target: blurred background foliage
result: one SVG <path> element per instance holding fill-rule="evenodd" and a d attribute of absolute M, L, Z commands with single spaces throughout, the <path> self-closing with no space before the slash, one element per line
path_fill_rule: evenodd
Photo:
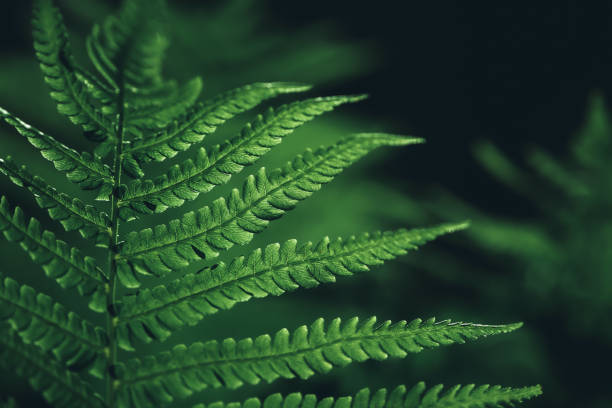
<path fill-rule="evenodd" d="M 258 389 L 261 396 L 273 391 L 315 391 L 321 394 L 346 394 L 365 386 L 380 387 L 425 380 L 431 383 L 498 383 L 515 386 L 542 383 L 546 396 L 527 405 L 531 407 L 606 407 L 612 404 L 605 367 L 610 367 L 612 280 L 612 252 L 608 249 L 612 231 L 607 215 L 610 205 L 610 129 L 602 96 L 610 89 L 611 4 L 595 2 L 585 5 L 577 1 L 500 4 L 495 2 L 382 2 L 311 1 L 306 4 L 274 0 L 176 1 L 170 2 L 167 27 L 171 41 L 165 73 L 182 81 L 200 74 L 204 79 L 203 98 L 249 82 L 275 80 L 301 81 L 317 85 L 308 96 L 368 92 L 372 98 L 358 105 L 343 107 L 303 126 L 257 164 L 274 168 L 308 147 L 329 144 L 351 132 L 380 130 L 425 136 L 429 144 L 393 151 L 379 151 L 354 166 L 245 247 L 232 249 L 234 256 L 271 242 L 294 238 L 309 240 L 379 229 L 420 226 L 442 221 L 473 220 L 472 229 L 440 240 L 368 274 L 311 290 L 252 302 L 213 316 L 193 329 L 183 330 L 164 344 L 144 347 L 151 352 L 179 343 L 211 338 L 252 336 L 310 322 L 317 318 L 377 315 L 380 319 L 409 319 L 429 316 L 496 323 L 523 320 L 527 326 L 515 334 L 422 354 L 406 360 L 354 365 L 308 382 L 289 381 Z M 4 2 L 0 22 L 0 105 L 81 150 L 93 148 L 59 113 L 49 98 L 31 48 L 28 1 Z M 85 61 L 82 44 L 91 24 L 112 11 L 118 1 L 58 0 L 72 34 L 73 49 Z M 61 299 L 88 314 L 88 309 L 53 286 L 15 245 L 4 243 L 0 247 L 5 273 Z M 29 148 L 20 136 L 1 124 L 2 156 L 10 154 L 62 190 L 76 194 L 77 190 Z M 0 180 L 0 188 L 29 214 L 48 221 L 29 196 L 6 180 Z M 3 383 L 0 394 L 12 392 L 24 406 L 43 406 L 22 381 Z M 252 111 L 233 120 L 205 142 L 210 145 L 232 136 L 256 113 Z M 175 218 L 179 212 L 169 211 L 161 217 L 145 218 L 137 227 Z M 213 194 L 188 206 L 194 209 L 227 192 L 229 188 L 217 188 Z M 77 235 L 53 229 L 61 238 L 78 245 Z M 230 399 L 251 396 L 255 390 L 243 386 Z M 215 391 L 205 394 L 206 402 L 227 396 Z M 587 112 L 587 95 L 595 89 L 602 91 L 593 95 Z M 249 171 L 234 179 L 232 187 L 239 185 Z M 273 107 L 295 98 L 285 98 L 269 103 Z M 159 171 L 153 165 L 147 169 L 152 176 Z"/>

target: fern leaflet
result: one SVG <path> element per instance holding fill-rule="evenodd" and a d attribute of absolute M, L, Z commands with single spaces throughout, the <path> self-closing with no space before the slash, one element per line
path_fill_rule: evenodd
<path fill-rule="evenodd" d="M 46 209 L 51 218 L 60 222 L 66 231 L 78 230 L 85 239 L 94 239 L 99 246 L 106 246 L 108 242 L 109 219 L 107 215 L 98 211 L 95 207 L 85 204 L 77 198 L 71 198 L 67 195 L 59 192 L 48 184 L 40 177 L 31 174 L 25 166 L 19 166 L 15 164 L 10 156 L 5 159 L 0 159 L 0 172 L 8 176 L 16 185 L 27 188 L 34 196 L 37 203 L 41 208 Z"/>
<path fill-rule="evenodd" d="M 359 134 L 344 140 L 329 148 L 322 148 L 314 152 L 308 151 L 280 169 L 268 173 L 262 168 L 256 175 L 248 177 L 241 191 L 234 189 L 227 200 L 221 198 L 214 201 L 210 207 L 204 207 L 196 212 L 189 212 L 179 220 L 173 220 L 167 225 L 161 225 L 128 235 L 126 243 L 121 250 L 122 259 L 119 265 L 118 276 L 122 283 L 128 287 L 138 287 L 138 282 L 132 270 L 145 274 L 165 275 L 175 269 L 185 267 L 192 261 L 218 257 L 219 251 L 228 249 L 235 244 L 243 245 L 249 242 L 255 234 L 265 229 L 271 220 L 278 218 L 319 189 L 321 185 L 329 182 L 346 167 L 375 148 L 384 145 L 403 145 L 422 143 L 421 139 L 379 133 L 375 134 Z"/>
<path fill-rule="evenodd" d="M 78 249 L 69 247 L 65 242 L 57 239 L 53 233 L 42 229 L 39 221 L 32 217 L 28 222 L 18 206 L 12 212 L 6 199 L 3 195 L 0 200 L 0 230 L 8 241 L 18 243 L 28 254 L 33 261 L 40 265 L 48 276 L 56 281 L 61 287 L 66 288 L 76 287 L 81 295 L 90 297 L 89 305 L 92 310 L 102 312 L 105 307 L 105 298 L 102 285 L 104 278 L 103 272 L 96 265 L 96 261 L 91 257 L 83 256 Z"/>
<path fill-rule="evenodd" d="M 84 90 L 84 85 L 80 82 L 75 74 L 68 36 L 60 13 L 53 5 L 52 0 L 38 0 L 33 19 L 34 35 L 34 45 L 45 80 L 52 90 L 51 95 L 58 105 L 58 111 L 69 117 L 72 122 L 81 126 L 94 140 L 102 140 L 115 133 L 111 120 L 98 112 L 95 105 Z"/>
<path fill-rule="evenodd" d="M 34 344 L 43 350 L 52 352 L 58 360 L 66 364 L 69 368 L 82 367 L 89 367 L 93 375 L 101 378 L 105 367 L 105 360 L 102 355 L 102 350 L 106 343 L 106 335 L 103 329 L 92 325 L 73 312 L 68 312 L 64 306 L 52 300 L 49 296 L 39 293 L 27 285 L 20 285 L 9 277 L 3 278 L 0 273 L 0 303 L 2 307 L 0 319 L 8 320 L 14 330 L 26 344 Z"/>
<path fill-rule="evenodd" d="M 112 189 L 112 178 L 110 168 L 97 160 L 96 160 L 88 153 L 79 153 L 59 142 L 52 137 L 42 132 L 21 120 L 0 107 L 0 117 L 13 127 L 28 140 L 30 144 L 40 151 L 42 156 L 46 159 L 52 162 L 56 169 L 66 174 L 68 180 L 79 185 L 82 189 L 98 191 L 98 199 L 107 199 Z"/>
<path fill-rule="evenodd" d="M 126 148 L 126 154 L 132 155 L 140 162 L 161 161 L 174 156 L 181 151 L 185 151 L 194 144 L 202 141 L 206 135 L 213 133 L 219 125 L 236 115 L 254 107 L 265 100 L 284 93 L 301 92 L 311 88 L 305 85 L 289 83 L 257 83 L 232 90 L 220 95 L 209 102 L 199 103 L 192 108 L 179 120 L 162 130 L 155 136 L 142 140 L 138 140 Z"/>
<path fill-rule="evenodd" d="M 330 111 L 340 104 L 360 101 L 364 96 L 340 96 L 336 97 L 316 98 L 284 105 L 277 110 L 270 109 L 265 116 L 260 116 L 251 124 L 247 124 L 239 136 L 223 145 L 217 145 L 209 153 L 201 147 L 194 161 L 189 159 L 180 165 L 174 166 L 164 175 L 154 180 L 135 181 L 129 185 L 119 204 L 122 218 L 128 220 L 135 217 L 136 213 L 162 212 L 169 207 L 179 207 L 187 200 L 195 200 L 202 192 L 208 192 L 218 185 L 227 183 L 233 174 L 240 172 L 244 167 L 252 164 L 276 145 L 280 143 L 285 136 L 304 123 L 325 112 Z"/>
<path fill-rule="evenodd" d="M 302 326 L 292 333 L 285 329 L 278 331 L 274 336 L 262 335 L 254 339 L 248 338 L 237 341 L 229 337 L 222 342 L 213 341 L 176 346 L 170 351 L 148 359 L 129 361 L 118 369 L 119 397 L 128 406 L 127 400 L 135 407 L 154 406 L 170 403 L 176 398 L 183 398 L 209 387 L 225 387 L 234 389 L 246 384 L 257 384 L 262 380 L 270 382 L 280 378 L 296 378 L 306 379 L 317 373 L 326 373 L 338 366 L 345 366 L 354 361 L 361 362 L 371 359 L 384 360 L 389 357 L 404 358 L 409 353 L 417 353 L 425 349 L 473 340 L 490 335 L 510 332 L 520 327 L 521 323 L 515 324 L 491 326 L 466 323 L 436 322 L 433 318 L 424 322 L 418 318 L 407 324 L 404 320 L 394 324 L 388 321 L 376 326 L 376 318 L 372 317 L 359 324 L 359 319 L 353 318 L 342 324 L 340 318 L 334 319 L 326 328 L 323 319 L 318 319 L 310 327 Z"/>
<path fill-rule="evenodd" d="M 217 402 L 209 404 L 198 404 L 193 408 L 330 408 L 362 408 L 385 407 L 422 408 L 494 408 L 508 406 L 541 395 L 542 391 L 539 386 L 516 388 L 504 387 L 497 385 L 493 386 L 457 385 L 450 388 L 440 396 L 444 386 L 438 385 L 427 390 L 425 382 L 421 382 L 409 389 L 402 385 L 397 387 L 389 392 L 383 388 L 372 392 L 367 388 L 362 389 L 352 396 L 346 396 L 338 398 L 329 397 L 321 399 L 312 394 L 303 395 L 299 393 L 294 393 L 283 396 L 278 393 L 266 397 L 263 401 L 257 398 L 250 398 L 241 403 L 229 403 Z"/>
<path fill-rule="evenodd" d="M 0 336 L 0 363 L 8 369 L 15 370 L 18 374 L 27 379 L 34 389 L 42 393 L 47 401 L 55 407 L 60 408 L 81 408 L 85 406 L 95 408 L 101 408 L 105 406 L 100 396 L 92 391 L 91 386 L 78 375 L 64 368 L 60 363 L 53 360 L 37 348 L 23 343 L 12 333 L 2 329 Z"/>
<path fill-rule="evenodd" d="M 189 274 L 167 284 L 140 291 L 138 295 L 125 297 L 118 318 L 117 334 L 119 346 L 128 350 L 133 350 L 133 337 L 145 342 L 153 340 L 164 340 L 181 327 L 196 324 L 207 315 L 232 308 L 237 302 L 245 302 L 254 297 L 261 298 L 270 295 L 278 296 L 301 287 L 311 288 L 323 283 L 334 283 L 337 276 L 348 276 L 369 270 L 370 266 L 381 264 L 444 234 L 465 228 L 467 224 L 454 224 L 422 229 L 390 231 L 383 233 L 365 234 L 345 240 L 325 238 L 315 245 L 309 242 L 299 247 L 295 239 L 281 244 L 272 244 L 263 249 L 257 249 L 247 257 L 239 257 L 227 264 L 221 262 L 213 268 L 207 268 L 195 274 Z"/>

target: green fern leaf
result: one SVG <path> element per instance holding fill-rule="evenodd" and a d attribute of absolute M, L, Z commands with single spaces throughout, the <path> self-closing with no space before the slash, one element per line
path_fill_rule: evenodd
<path fill-rule="evenodd" d="M 277 296 L 301 287 L 312 288 L 324 283 L 334 283 L 337 276 L 349 276 L 357 273 L 369 271 L 370 266 L 379 265 L 442 235 L 468 227 L 466 222 L 421 229 L 390 231 L 384 233 L 364 234 L 344 240 L 340 238 L 333 241 L 326 237 L 315 245 L 309 242 L 299 247 L 295 239 L 281 244 L 272 244 L 263 249 L 257 249 L 247 257 L 239 257 L 227 264 L 221 262 L 213 268 L 207 268 L 195 274 L 189 274 L 167 284 L 140 291 L 138 295 L 125 297 L 118 318 L 117 336 L 119 346 L 127 350 L 133 350 L 133 337 L 145 342 L 153 340 L 165 340 L 175 331 L 187 325 L 195 325 L 207 315 L 232 308 L 237 302 L 245 302 L 254 297 L 261 298 L 271 295 Z"/>
<path fill-rule="evenodd" d="M 82 255 L 78 249 L 69 247 L 65 242 L 57 239 L 53 233 L 42 229 L 38 220 L 31 218 L 27 222 L 19 206 L 12 212 L 6 198 L 2 196 L 0 200 L 0 230 L 8 241 L 18 243 L 27 252 L 31 259 L 42 267 L 47 276 L 55 280 L 63 288 L 77 287 L 80 294 L 90 298 L 89 305 L 92 310 L 99 312 L 105 311 L 105 297 L 103 285 L 104 279 L 102 271 L 96 265 L 96 260 L 90 257 Z"/>
<path fill-rule="evenodd" d="M 74 123 L 81 126 L 90 138 L 97 140 L 103 140 L 114 133 L 114 127 L 111 120 L 102 114 L 94 103 L 88 96 L 83 84 L 79 81 L 76 75 L 67 32 L 61 15 L 51 0 L 37 0 L 35 4 L 33 21 L 34 35 L 34 46 L 45 80 L 52 90 L 51 95 L 58 105 L 58 111 L 67 116 Z"/>
<path fill-rule="evenodd" d="M 510 332 L 520 327 L 521 323 L 505 325 L 485 325 L 444 321 L 437 323 L 432 319 L 424 321 L 417 319 L 409 323 L 403 321 L 393 324 L 389 321 L 376 326 L 376 318 L 371 317 L 359 325 L 358 318 L 353 318 L 342 324 L 340 318 L 334 319 L 326 328 L 323 319 L 318 319 L 310 327 L 302 326 L 291 334 L 287 329 L 280 330 L 274 336 L 262 335 L 253 340 L 249 338 L 238 341 L 230 338 L 220 342 L 195 343 L 188 347 L 184 345 L 175 346 L 171 351 L 143 360 L 134 359 L 118 369 L 119 398 L 126 407 L 130 401 L 135 407 L 156 406 L 171 402 L 176 398 L 183 398 L 209 387 L 225 387 L 234 389 L 246 384 L 257 384 L 263 380 L 270 382 L 280 378 L 299 378 L 306 379 L 317 373 L 327 373 L 335 367 L 345 366 L 354 361 L 361 362 L 371 359 L 384 360 L 389 357 L 404 358 L 409 353 L 417 353 L 425 349 L 473 340 L 486 336 Z"/>
<path fill-rule="evenodd" d="M 186 150 L 194 144 L 202 141 L 205 136 L 214 132 L 219 125 L 236 115 L 252 108 L 265 100 L 285 93 L 300 92 L 308 90 L 310 86 L 290 83 L 257 83 L 232 90 L 222 94 L 208 102 L 196 104 L 184 117 L 167 127 L 153 137 L 142 140 L 137 140 L 130 146 L 126 147 L 126 154 L 131 154 L 140 162 L 161 161 L 174 156 L 179 152 Z"/>
<path fill-rule="evenodd" d="M 42 156 L 53 163 L 56 169 L 66 174 L 68 180 L 79 185 L 82 189 L 98 191 L 98 199 L 106 200 L 112 190 L 112 179 L 110 168 L 94 158 L 88 153 L 79 153 L 59 142 L 52 137 L 42 132 L 21 120 L 0 107 L 0 117 L 15 128 L 18 132 L 26 138 L 30 144 L 40 151 Z"/>
<path fill-rule="evenodd" d="M 542 392 L 540 386 L 535 386 L 516 388 L 484 385 L 480 386 L 470 385 L 457 385 L 448 389 L 442 396 L 438 396 L 443 389 L 441 384 L 428 389 L 423 381 L 408 389 L 402 385 L 397 387 L 389 392 L 383 388 L 372 392 L 367 388 L 362 389 L 352 396 L 319 398 L 312 394 L 303 395 L 299 393 L 294 393 L 283 396 L 279 393 L 273 394 L 267 397 L 262 401 L 257 398 L 250 398 L 241 403 L 230 403 L 216 402 L 209 404 L 198 404 L 192 408 L 331 408 L 362 408 L 385 407 L 420 408 L 500 408 L 524 401 L 539 396 Z"/>
<path fill-rule="evenodd" d="M 28 380 L 33 389 L 41 393 L 47 402 L 57 408 L 81 408 L 86 407 L 101 408 L 105 406 L 100 396 L 92 390 L 91 386 L 78 375 L 66 369 L 43 352 L 33 346 L 25 344 L 19 340 L 15 334 L 2 330 L 0 334 L 0 364 Z"/>
<path fill-rule="evenodd" d="M 0 158 L 0 173 L 7 175 L 16 185 L 27 188 L 33 194 L 38 205 L 42 208 L 47 210 L 51 218 L 60 222 L 66 231 L 78 230 L 84 238 L 94 240 L 98 246 L 106 246 L 108 242 L 109 219 L 107 215 L 98 211 L 95 207 L 85 204 L 77 198 L 72 198 L 50 186 L 41 178 L 30 173 L 25 166 L 19 166 L 15 164 L 10 156 L 5 159 Z"/>
<path fill-rule="evenodd" d="M 421 143 L 422 139 L 409 138 L 400 136 L 376 133 L 372 134 L 359 134 L 348 138 L 328 148 L 322 148 L 314 152 L 308 151 L 283 167 L 268 174 L 263 168 L 256 175 L 248 177 L 241 191 L 234 189 L 227 200 L 221 198 L 214 201 L 211 206 L 186 214 L 179 220 L 173 220 L 167 225 L 160 225 L 129 234 L 126 243 L 121 249 L 122 258 L 118 262 L 118 277 L 126 287 L 135 287 L 139 285 L 133 271 L 146 274 L 164 275 L 174 270 L 188 266 L 191 261 L 216 258 L 221 250 L 225 250 L 236 244 L 247 244 L 254 235 L 267 227 L 271 220 L 281 217 L 284 213 L 294 208 L 298 202 L 310 196 L 324 184 L 329 182 L 347 166 L 377 147 L 385 145 L 404 145 Z"/>
<path fill-rule="evenodd" d="M 127 220 L 135 218 L 136 213 L 162 212 L 169 207 L 179 207 L 187 200 L 195 200 L 202 192 L 208 192 L 218 185 L 227 183 L 233 174 L 239 173 L 245 167 L 253 163 L 281 141 L 298 127 L 317 116 L 329 111 L 342 104 L 361 100 L 366 96 L 333 96 L 335 97 L 315 98 L 284 105 L 276 110 L 270 109 L 264 116 L 259 115 L 255 122 L 247 125 L 238 137 L 221 145 L 216 145 L 209 154 L 204 148 L 200 149 L 195 160 L 189 159 L 180 165 L 173 166 L 166 174 L 154 180 L 137 180 L 130 184 L 120 203 L 122 218 Z"/>
<path fill-rule="evenodd" d="M 482 385 L 477 387 L 473 384 L 469 384 L 464 386 L 456 385 L 447 390 L 444 394 L 440 395 L 444 385 L 438 385 L 431 388 L 425 392 L 426 388 L 425 384 L 422 382 L 414 386 L 407 394 L 404 407 L 409 408 L 469 408 L 501 408 L 515 404 L 541 395 L 542 391 L 540 385 L 536 386 L 517 388 L 504 387 L 497 385 L 493 386 L 487 385 Z"/>
<path fill-rule="evenodd" d="M 0 311 L 0 319 L 6 320 L 10 323 L 12 328 L 26 344 L 34 344 L 43 350 L 52 352 L 58 360 L 65 364 L 71 369 L 88 367 L 93 375 L 101 378 L 106 364 L 105 357 L 101 354 L 106 343 L 106 333 L 102 328 L 93 326 L 74 313 L 66 310 L 64 306 L 54 301 L 48 296 L 37 292 L 32 288 L 26 285 L 21 286 L 11 278 L 4 277 L 0 273 L 0 303 L 3 307 Z"/>

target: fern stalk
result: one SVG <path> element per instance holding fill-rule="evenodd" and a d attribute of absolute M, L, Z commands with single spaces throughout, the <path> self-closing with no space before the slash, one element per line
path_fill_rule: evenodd
<path fill-rule="evenodd" d="M 110 199 L 110 206 L 111 222 L 109 244 L 109 258 L 108 262 L 109 268 L 109 282 L 106 289 L 107 293 L 106 309 L 107 331 L 109 341 L 108 348 L 106 382 L 106 400 L 110 408 L 115 408 L 115 390 L 114 381 L 111 375 L 113 368 L 117 362 L 117 352 L 116 331 L 117 321 L 114 311 L 114 307 L 116 300 L 116 285 L 117 263 L 119 236 L 119 218 L 118 193 L 121 185 L 123 154 L 124 124 L 125 113 L 124 104 L 124 91 L 125 87 L 123 83 L 120 88 L 118 107 L 118 124 L 116 134 L 116 140 L 113 161 L 113 176 L 114 180 L 113 189 Z"/>

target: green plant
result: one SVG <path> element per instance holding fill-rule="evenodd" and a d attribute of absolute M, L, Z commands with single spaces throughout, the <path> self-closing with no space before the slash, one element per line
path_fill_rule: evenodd
<path fill-rule="evenodd" d="M 546 399 L 547 406 L 563 406 L 608 407 L 612 402 L 607 380 L 602 380 L 588 369 L 595 364 L 605 364 L 612 337 L 609 313 L 612 307 L 611 253 L 608 248 L 612 235 L 612 229 L 607 214 L 612 198 L 608 186 L 612 185 L 610 157 L 612 150 L 612 127 L 609 113 L 601 93 L 595 91 L 586 103 L 585 118 L 576 130 L 568 130 L 567 135 L 559 135 L 559 139 L 568 139 L 568 144 L 555 142 L 555 146 L 564 152 L 551 153 L 540 147 L 532 145 L 519 155 L 509 153 L 508 149 L 488 141 L 482 141 L 474 145 L 474 156 L 485 171 L 484 178 L 493 178 L 500 186 L 500 192 L 492 195 L 504 194 L 504 206 L 519 208 L 512 216 L 493 211 L 499 204 L 487 202 L 487 206 L 455 195 L 446 190 L 438 191 L 419 203 L 411 203 L 416 210 L 412 216 L 434 222 L 439 219 L 466 217 L 471 218 L 471 226 L 462 239 L 452 241 L 454 253 L 463 255 L 475 249 L 486 255 L 473 258 L 431 251 L 409 259 L 411 266 L 423 268 L 439 282 L 445 280 L 451 291 L 469 290 L 474 309 L 483 303 L 489 304 L 498 314 L 500 310 L 512 311 L 532 322 L 521 349 L 524 360 L 514 367 L 526 376 L 546 378 L 545 386 L 551 396 Z M 586 398 L 569 385 L 580 382 L 590 384 L 593 390 Z M 570 355 L 576 349 L 588 350 L 576 358 L 558 359 L 558 355 Z"/>
<path fill-rule="evenodd" d="M 491 249 L 508 255 L 525 270 L 525 284 L 549 310 L 563 310 L 567 318 L 567 328 L 576 335 L 592 334 L 612 339 L 609 311 L 612 306 L 612 279 L 608 272 L 612 262 L 612 253 L 607 249 L 612 235 L 611 226 L 605 215 L 612 198 L 609 192 L 611 168 L 608 158 L 612 150 L 612 128 L 603 97 L 596 93 L 589 102 L 585 122 L 570 144 L 570 158 L 559 159 L 540 148 L 531 148 L 526 159 L 530 169 L 523 169 L 512 161 L 499 149 L 487 142 L 477 146 L 476 155 L 482 165 L 495 177 L 527 200 L 542 215 L 535 220 L 513 222 L 524 232 L 515 238 L 512 246 L 491 245 Z M 486 241 L 499 242 L 501 236 L 511 231 L 506 222 L 491 217 L 486 226 L 476 230 L 475 237 L 481 245 Z"/>
<path fill-rule="evenodd" d="M 138 358 L 132 353 L 145 342 L 163 341 L 182 327 L 195 325 L 208 315 L 232 308 L 236 303 L 336 281 L 336 277 L 363 272 L 443 234 L 467 227 L 464 222 L 421 229 L 391 231 L 302 244 L 290 239 L 223 262 L 211 263 L 222 252 L 251 241 L 252 237 L 330 181 L 346 167 L 376 147 L 421 143 L 420 139 L 381 133 L 356 134 L 326 148 L 306 152 L 275 171 L 262 169 L 247 177 L 240 189 L 165 224 L 124 234 L 119 227 L 181 206 L 223 184 L 267 152 L 300 125 L 340 105 L 361 100 L 364 96 L 338 96 L 306 99 L 271 109 L 258 117 L 229 142 L 198 151 L 193 159 L 182 160 L 154 179 L 143 179 L 152 162 L 164 162 L 195 146 L 227 120 L 274 96 L 309 90 L 308 86 L 290 83 L 258 83 L 238 88 L 205 102 L 196 102 L 203 85 L 198 77 L 181 86 L 161 78 L 161 65 L 167 41 L 160 31 L 159 2 L 126 1 L 118 14 L 95 26 L 85 45 L 95 74 L 79 66 L 72 55 L 60 13 L 50 0 L 37 0 L 34 15 L 34 44 L 43 74 L 60 112 L 81 128 L 87 138 L 97 144 L 92 153 L 78 152 L 0 108 L 0 116 L 72 182 L 108 204 L 108 214 L 77 198 L 64 194 L 8 157 L 0 160 L 0 171 L 34 195 L 36 203 L 67 231 L 77 231 L 107 257 L 105 264 L 67 244 L 17 207 L 13 209 L 3 195 L 0 204 L 0 228 L 8 241 L 17 242 L 61 289 L 76 289 L 99 319 L 82 317 L 53 298 L 7 276 L 0 285 L 3 318 L 0 361 L 23 376 L 55 407 L 140 407 L 168 405 L 207 388 L 230 388 L 283 378 L 307 378 L 356 361 L 394 357 L 517 329 L 522 324 L 486 325 L 430 320 L 376 324 L 376 318 L 323 321 L 251 339 L 197 342 L 189 346 L 177 345 L 168 351 Z M 262 403 L 266 406 L 330 406 L 485 407 L 517 402 L 540 394 L 540 387 L 516 388 L 457 386 L 440 395 L 441 385 L 428 390 L 421 382 L 409 390 L 401 385 L 390 392 L 361 390 L 352 397 L 318 400 L 312 395 L 271 395 Z M 244 406 L 259 406 L 259 400 L 249 399 Z M 148 288 L 153 277 L 163 283 Z M 107 327 L 97 326 L 102 316 Z"/>
<path fill-rule="evenodd" d="M 516 217 L 512 219 L 488 213 L 447 193 L 439 196 L 436 204 L 421 207 L 442 217 L 468 216 L 474 221 L 468 234 L 479 247 L 511 261 L 512 269 L 524 271 L 523 284 L 538 300 L 540 314 L 563 311 L 567 328 L 576 335 L 594 334 L 611 338 L 609 311 L 612 304 L 612 283 L 608 270 L 612 260 L 607 244 L 612 236 L 612 231 L 606 218 L 602 216 L 610 205 L 611 197 L 607 188 L 611 183 L 608 157 L 611 151 L 612 129 L 603 97 L 595 92 L 589 101 L 585 121 L 569 145 L 570 156 L 562 161 L 539 147 L 531 147 L 524 160 L 527 166 L 523 167 L 490 142 L 481 141 L 474 148 L 475 157 L 491 176 L 517 194 L 538 216 L 530 219 Z M 516 276 L 508 270 L 508 275 L 512 280 Z"/>

